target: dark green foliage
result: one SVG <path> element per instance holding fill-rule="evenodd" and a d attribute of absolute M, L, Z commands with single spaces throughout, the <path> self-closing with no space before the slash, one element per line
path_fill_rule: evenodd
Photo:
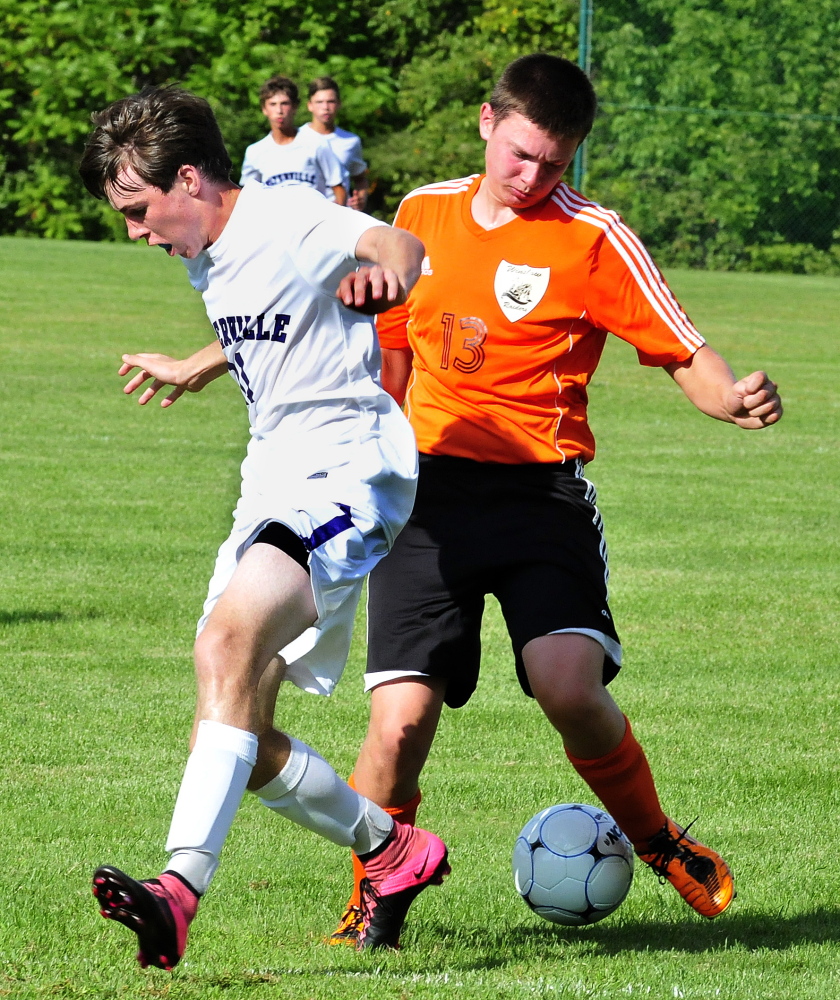
<path fill-rule="evenodd" d="M 638 4 L 598 4 L 595 37 L 596 84 L 604 108 L 591 144 L 591 194 L 623 212 L 665 262 L 722 268 L 831 272 L 840 270 L 840 122 L 840 22 L 834 0 L 794 3 L 789 0 L 642 0 Z"/>
<path fill-rule="evenodd" d="M 574 48 L 574 0 L 564 0 L 547 14 L 537 0 L 516 6 L 504 0 L 464 3 L 447 0 L 373 0 L 369 4 L 252 0 L 234 4 L 212 0 L 160 0 L 151 4 L 112 5 L 101 0 L 67 0 L 51 5 L 34 0 L 0 0 L 0 163 L 4 179 L 0 188 L 0 232 L 64 237 L 111 238 L 120 233 L 121 221 L 82 192 L 75 170 L 89 125 L 89 112 L 144 86 L 177 82 L 207 97 L 215 108 L 237 169 L 245 146 L 265 131 L 255 94 L 268 75 L 283 73 L 301 82 L 326 72 L 340 80 L 344 105 L 341 123 L 362 133 L 371 154 L 376 189 L 374 205 L 389 213 L 410 186 L 447 174 L 479 169 L 483 158 L 475 128 L 476 110 L 509 58 L 536 47 Z"/>
<path fill-rule="evenodd" d="M 255 91 L 266 77 L 279 71 L 301 82 L 327 72 L 343 85 L 342 124 L 362 134 L 373 177 L 372 211 L 389 218 L 404 193 L 419 184 L 482 170 L 484 153 L 476 128 L 477 111 L 505 63 L 519 54 L 541 49 L 577 58 L 578 0 L 471 0 L 372 0 L 368 3 L 280 0 L 161 0 L 113 5 L 102 0 L 0 0 L 0 233 L 100 239 L 123 238 L 120 218 L 85 194 L 75 172 L 92 111 L 147 84 L 177 82 L 211 99 L 238 169 L 245 146 L 265 133 Z M 814 273 L 840 271 L 840 121 L 840 27 L 835 0 L 600 0 L 595 4 L 593 73 L 603 107 L 589 146 L 587 193 L 621 211 L 663 262 L 717 268 L 793 270 Z"/>

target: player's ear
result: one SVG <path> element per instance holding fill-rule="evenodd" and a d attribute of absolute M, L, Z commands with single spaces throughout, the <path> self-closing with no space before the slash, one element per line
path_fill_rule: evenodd
<path fill-rule="evenodd" d="M 202 186 L 202 177 L 199 171 L 192 165 L 185 164 L 180 167 L 178 173 L 177 183 L 182 184 L 190 196 L 195 197 L 199 194 Z"/>
<path fill-rule="evenodd" d="M 494 125 L 494 113 L 490 103 L 484 102 L 481 107 L 479 117 L 479 132 L 482 139 L 486 141 L 490 138 Z"/>

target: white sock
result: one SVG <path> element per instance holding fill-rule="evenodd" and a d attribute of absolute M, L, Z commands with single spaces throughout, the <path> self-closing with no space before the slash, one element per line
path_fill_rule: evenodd
<path fill-rule="evenodd" d="M 194 748 L 188 760 L 176 802 L 165 848 L 173 854 L 166 869 L 179 873 L 202 895 L 206 891 L 219 862 L 219 855 L 244 793 L 257 756 L 258 739 L 255 734 L 224 724 L 205 720 L 200 722 Z"/>
<path fill-rule="evenodd" d="M 328 763 L 312 749 L 297 739 L 290 737 L 291 747 L 290 757 L 280 774 L 255 792 L 263 804 L 301 826 L 341 846 L 350 847 L 356 854 L 365 854 L 378 847 L 385 841 L 393 828 L 393 820 L 383 809 L 359 794 L 342 781 Z"/>

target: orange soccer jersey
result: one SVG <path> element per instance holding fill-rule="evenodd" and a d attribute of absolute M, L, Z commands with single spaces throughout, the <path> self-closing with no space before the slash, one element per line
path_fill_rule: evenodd
<path fill-rule="evenodd" d="M 401 204 L 394 223 L 421 238 L 426 248 L 422 274 L 405 305 L 378 317 L 379 340 L 384 348 L 412 348 L 414 359 L 406 406 L 421 452 L 503 463 L 560 462 L 579 456 L 586 462 L 594 456 L 595 442 L 587 421 L 587 386 L 600 359 L 608 331 L 633 344 L 643 365 L 658 366 L 687 359 L 704 343 L 637 237 L 610 211 L 605 210 L 561 182 L 547 201 L 494 230 L 484 230 L 472 219 L 470 207 L 482 177 L 476 176 L 426 186 L 410 193 Z"/>

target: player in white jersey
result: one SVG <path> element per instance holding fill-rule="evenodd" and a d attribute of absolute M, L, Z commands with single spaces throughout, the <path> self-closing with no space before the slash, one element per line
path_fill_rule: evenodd
<path fill-rule="evenodd" d="M 344 171 L 344 185 L 349 193 L 347 205 L 363 212 L 366 206 L 369 185 L 367 164 L 362 155 L 361 140 L 358 135 L 336 125 L 336 117 L 341 105 L 339 86 L 333 78 L 323 75 L 310 82 L 307 107 L 312 116 L 311 122 L 302 126 L 300 132 L 325 139 L 339 160 Z"/>
<path fill-rule="evenodd" d="M 310 186 L 339 204 L 346 204 L 347 189 L 344 183 L 344 169 L 328 143 L 310 130 L 299 130 L 295 124 L 295 118 L 299 105 L 298 88 L 289 78 L 277 76 L 264 83 L 259 94 L 262 111 L 271 124 L 271 131 L 262 139 L 246 148 L 240 180 L 240 185 L 253 180 L 268 186 Z"/>
<path fill-rule="evenodd" d="M 360 855 L 368 872 L 365 948 L 394 944 L 411 901 L 429 884 L 439 884 L 448 869 L 445 844 L 432 834 L 395 823 L 387 813 L 350 789 L 313 749 L 273 728 L 273 705 L 283 674 L 305 690 L 329 694 L 343 669 L 362 578 L 389 548 L 411 509 L 416 473 L 414 438 L 400 411 L 379 384 L 379 352 L 370 315 L 402 302 L 419 274 L 423 250 L 418 240 L 312 193 L 232 184 L 230 161 L 208 103 L 177 88 L 150 88 L 99 111 L 79 169 L 88 189 L 124 215 L 129 235 L 184 258 L 193 285 L 200 290 L 218 339 L 183 362 L 155 354 L 125 355 L 121 375 L 140 369 L 124 387 L 130 394 L 149 381 L 138 401 L 146 404 L 164 385 L 173 387 L 161 405 L 171 405 L 184 391 L 196 391 L 229 369 L 250 407 L 251 436 L 232 533 L 220 549 L 195 648 L 198 699 L 192 745 L 167 840 L 170 862 L 158 879 L 136 881 L 110 865 L 96 869 L 93 888 L 103 915 L 129 926 L 139 936 L 139 963 L 172 969 L 184 952 L 189 925 L 218 865 L 219 854 L 246 787 L 272 810 Z"/>

